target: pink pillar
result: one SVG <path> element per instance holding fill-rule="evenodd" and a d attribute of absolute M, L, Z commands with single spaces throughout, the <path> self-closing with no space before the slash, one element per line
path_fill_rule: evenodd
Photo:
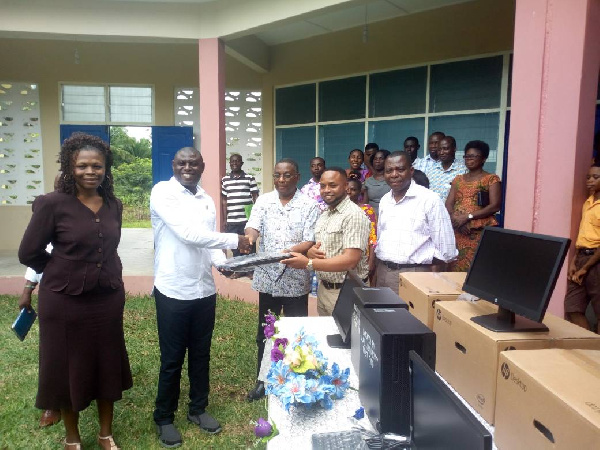
<path fill-rule="evenodd" d="M 206 167 L 202 179 L 202 186 L 213 199 L 217 208 L 217 230 L 221 227 L 220 185 L 221 179 L 225 174 L 226 144 L 224 107 L 225 75 L 225 55 L 223 42 L 216 38 L 199 39 L 199 81 L 200 103 L 200 148 Z"/>
<path fill-rule="evenodd" d="M 568 237 L 575 241 L 581 216 L 581 207 L 586 195 L 584 178 L 591 161 L 597 84 L 600 61 L 600 3 L 596 0 L 516 0 L 514 56 L 505 227 L 545 234 Z M 549 307 L 554 314 L 562 315 L 565 290 L 567 261 L 564 266 Z"/>

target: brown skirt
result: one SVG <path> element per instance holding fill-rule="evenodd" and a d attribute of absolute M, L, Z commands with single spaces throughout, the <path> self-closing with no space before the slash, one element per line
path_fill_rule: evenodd
<path fill-rule="evenodd" d="M 35 407 L 42 409 L 71 409 L 75 411 L 82 411 L 95 399 L 114 401 L 121 399 L 123 391 L 132 387 L 132 379 L 123 331 L 123 314 L 125 295 L 123 287 L 116 290 L 100 288 L 75 296 L 66 295 L 45 289 L 43 282 L 40 287 L 38 311 L 40 332 L 39 357 L 39 384 Z"/>

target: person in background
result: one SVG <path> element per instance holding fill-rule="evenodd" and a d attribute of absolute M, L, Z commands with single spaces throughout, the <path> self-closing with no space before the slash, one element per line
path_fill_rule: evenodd
<path fill-rule="evenodd" d="M 412 163 L 412 167 L 419 170 L 424 159 L 418 158 L 418 151 L 420 147 L 419 143 L 418 138 L 412 136 L 408 136 L 405 140 L 403 144 L 404 151 L 408 154 L 411 159 Z"/>
<path fill-rule="evenodd" d="M 404 152 L 394 152 L 385 160 L 385 177 L 391 189 L 381 200 L 378 221 L 376 256 L 376 274 L 377 286 L 389 287 L 398 294 L 400 272 L 432 271 L 439 260 L 448 262 L 454 259 L 457 253 L 450 217 L 438 195 L 412 181 L 413 169 L 408 155 Z"/>
<path fill-rule="evenodd" d="M 225 254 L 220 250 L 237 248 L 244 254 L 250 252 L 250 244 L 247 237 L 233 233 L 220 233 L 216 231 L 216 208 L 213 200 L 199 185 L 205 166 L 202 156 L 194 147 L 184 147 L 176 153 L 172 162 L 173 177 L 169 180 L 160 182 L 153 187 L 150 198 L 150 208 L 155 247 L 154 284 L 158 338 L 160 349 L 160 368 L 157 393 L 153 416 L 160 444 L 166 447 L 176 447 L 182 444 L 182 436 L 173 423 L 179 400 L 181 373 L 187 350 L 188 355 L 189 401 L 187 419 L 204 431 L 213 434 L 222 431 L 219 422 L 208 413 L 210 349 L 215 321 L 216 291 L 211 269 L 225 261 Z"/>
<path fill-rule="evenodd" d="M 231 172 L 222 178 L 221 183 L 221 212 L 222 224 L 224 224 L 224 231 L 227 233 L 243 234 L 248 219 L 246 213 L 247 208 L 255 203 L 258 196 L 259 192 L 255 178 L 251 175 L 245 173 L 242 169 L 244 163 L 241 154 L 234 153 L 230 156 L 229 161 Z M 240 256 L 239 249 L 232 249 L 233 256 Z"/>
<path fill-rule="evenodd" d="M 359 149 L 354 149 L 350 151 L 348 159 L 350 168 L 346 169 L 346 174 L 348 178 L 353 177 L 358 178 L 363 183 L 369 170 L 367 169 L 363 169 L 362 167 L 364 160 L 364 156 L 363 152 Z"/>
<path fill-rule="evenodd" d="M 325 160 L 320 157 L 315 157 L 310 160 L 310 171 L 312 176 L 309 180 L 300 190 L 303 194 L 316 201 L 321 211 L 325 210 L 327 207 L 326 203 L 322 199 L 320 193 L 320 186 L 319 182 L 322 174 L 325 169 Z"/>
<path fill-rule="evenodd" d="M 439 152 L 439 161 L 425 172 L 430 182 L 430 189 L 438 194 L 444 203 L 449 193 L 451 184 L 456 176 L 469 172 L 463 161 L 455 159 L 456 145 L 456 140 L 451 136 L 446 136 L 440 141 Z"/>
<path fill-rule="evenodd" d="M 413 175 L 413 179 L 417 184 L 426 188 L 429 189 L 429 180 L 423 171 L 416 169 L 414 169 Z"/>
<path fill-rule="evenodd" d="M 444 132 L 436 131 L 429 136 L 428 141 L 428 153 L 419 163 L 419 167 L 414 168 L 420 170 L 425 173 L 439 161 L 439 143 L 445 136 Z"/>
<path fill-rule="evenodd" d="M 314 245 L 314 227 L 320 212 L 316 202 L 300 192 L 296 187 L 300 176 L 297 163 L 290 159 L 284 158 L 274 166 L 273 179 L 275 190 L 259 197 L 248 222 L 245 232 L 251 242 L 255 242 L 260 235 L 259 252 L 275 252 L 290 251 L 305 253 Z M 257 377 L 264 354 L 265 338 L 263 324 L 265 315 L 270 311 L 278 316 L 283 311 L 284 315 L 289 317 L 308 316 L 308 294 L 311 288 L 311 274 L 308 270 L 290 268 L 278 263 L 256 267 L 252 288 L 259 292 L 259 299 L 256 341 L 258 349 L 257 356 Z M 255 386 L 247 395 L 247 401 L 257 400 L 265 396 L 264 382 L 257 380 Z"/>
<path fill-rule="evenodd" d="M 373 173 L 372 162 L 372 158 L 375 153 L 379 148 L 378 144 L 374 143 L 366 143 L 364 151 L 364 162 L 363 167 L 369 170 L 365 176 L 365 180 L 371 177 Z"/>
<path fill-rule="evenodd" d="M 585 314 L 588 304 L 591 303 L 597 319 L 600 320 L 600 264 L 597 264 L 600 260 L 600 164 L 594 163 L 587 172 L 586 185 L 589 195 L 582 207 L 582 217 L 575 245 L 576 253 L 569 266 L 567 274 L 567 290 L 564 301 L 565 316 L 569 321 L 586 329 L 591 329 Z"/>
<path fill-rule="evenodd" d="M 40 284 L 38 308 L 40 332 L 39 386 L 35 406 L 42 409 L 60 409 L 66 433 L 64 448 L 68 450 L 80 449 L 79 413 L 96 400 L 100 427 L 97 442 L 103 449 L 118 450 L 112 435 L 114 402 L 122 398 L 122 392 L 132 387 L 132 379 L 123 331 L 123 313 L 125 301 L 121 261 L 116 251 L 121 237 L 122 204 L 113 194 L 112 154 L 108 145 L 98 137 L 80 133 L 75 133 L 63 142 L 60 154 L 61 177 L 56 191 L 36 198 L 33 204 L 33 214 L 19 249 L 19 259 L 21 263 L 44 275 Z M 51 255 L 45 249 L 50 242 L 54 245 Z"/>
<path fill-rule="evenodd" d="M 371 160 L 373 171 L 373 176 L 366 179 L 363 188 L 363 195 L 362 202 L 370 204 L 373 208 L 377 216 L 378 213 L 380 200 L 390 189 L 384 178 L 384 167 L 385 159 L 390 153 L 388 150 L 380 149 L 373 154 Z"/>
<path fill-rule="evenodd" d="M 362 189 L 362 185 L 358 179 L 350 179 L 348 182 L 347 193 L 350 200 L 361 208 L 369 220 L 370 222 L 369 244 L 367 256 L 369 269 L 369 276 L 371 283 L 373 280 L 375 265 L 374 251 L 377 243 L 377 237 L 376 233 L 377 227 L 377 215 L 373 207 L 369 204 L 360 204 L 359 199 Z"/>
<path fill-rule="evenodd" d="M 489 145 L 479 139 L 466 143 L 464 159 L 468 172 L 462 175 L 458 175 L 453 181 L 445 204 L 450 216 L 454 230 L 456 243 L 459 254 L 457 259 L 450 264 L 450 271 L 468 271 L 484 227 L 498 225 L 494 214 L 500 210 L 502 194 L 500 178 L 496 175 L 486 172 L 483 167 L 489 155 Z"/>
<path fill-rule="evenodd" d="M 309 249 L 306 256 L 296 252 L 292 252 L 292 257 L 281 262 L 296 269 L 316 270 L 319 280 L 317 298 L 317 309 L 320 316 L 331 315 L 336 302 L 347 271 L 356 269 L 358 275 L 365 283 L 368 279 L 367 251 L 370 223 L 363 211 L 347 197 L 347 178 L 345 169 L 333 167 L 325 170 L 321 178 L 321 196 L 329 207 L 318 219 L 315 229 L 315 236 L 316 244 Z"/>

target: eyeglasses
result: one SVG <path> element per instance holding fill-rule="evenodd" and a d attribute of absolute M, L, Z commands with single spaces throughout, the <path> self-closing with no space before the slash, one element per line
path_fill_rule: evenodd
<path fill-rule="evenodd" d="M 468 160 L 476 159 L 481 157 L 481 155 L 472 155 L 474 154 L 466 155 L 466 153 L 463 157 L 463 159 Z"/>
<path fill-rule="evenodd" d="M 285 173 L 282 174 L 276 173 L 273 174 L 273 179 L 276 180 L 280 179 L 282 176 L 284 180 L 289 180 L 295 176 L 297 174 Z"/>

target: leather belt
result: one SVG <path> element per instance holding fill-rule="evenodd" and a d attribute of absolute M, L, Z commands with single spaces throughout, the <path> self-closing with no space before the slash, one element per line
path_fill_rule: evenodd
<path fill-rule="evenodd" d="M 431 266 L 431 264 L 399 264 L 387 261 L 382 260 L 378 260 L 381 262 L 389 268 L 393 270 L 398 270 L 410 268 L 427 266 Z"/>
<path fill-rule="evenodd" d="M 337 283 L 329 282 L 325 280 L 321 280 L 322 285 L 323 283 L 324 288 L 329 290 L 336 289 L 341 289 L 343 285 L 343 283 Z M 361 280 L 364 282 L 367 282 L 369 278 L 368 276 Z"/>
<path fill-rule="evenodd" d="M 595 253 L 596 249 L 586 248 L 578 248 L 577 251 L 580 255 L 581 254 L 589 256 L 593 255 Z"/>

